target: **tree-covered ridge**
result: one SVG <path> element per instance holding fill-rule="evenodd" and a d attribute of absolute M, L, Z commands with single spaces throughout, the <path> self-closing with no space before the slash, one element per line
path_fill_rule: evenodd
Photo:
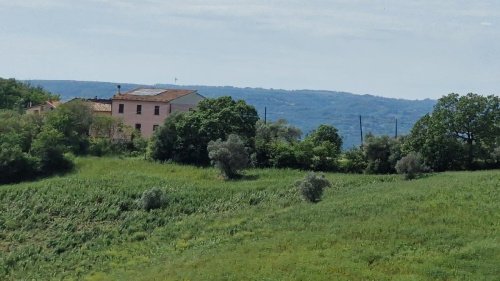
<path fill-rule="evenodd" d="M 40 86 L 32 86 L 28 83 L 17 81 L 14 79 L 6 79 L 0 78 L 0 109 L 22 110 L 22 109 L 27 107 L 31 104 L 33 105 L 37 105 L 49 100 L 59 100 L 59 96 L 51 93 L 44 89 Z"/>

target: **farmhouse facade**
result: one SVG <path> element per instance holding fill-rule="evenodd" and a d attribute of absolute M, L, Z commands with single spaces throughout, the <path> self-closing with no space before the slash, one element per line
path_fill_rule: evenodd
<path fill-rule="evenodd" d="M 163 122 L 169 115 L 177 111 L 187 111 L 196 107 L 199 102 L 205 98 L 193 90 L 145 88 L 140 88 L 124 93 L 118 93 L 112 97 L 111 116 L 122 118 L 125 124 L 130 126 L 140 132 L 143 137 L 150 137 L 153 133 Z"/>

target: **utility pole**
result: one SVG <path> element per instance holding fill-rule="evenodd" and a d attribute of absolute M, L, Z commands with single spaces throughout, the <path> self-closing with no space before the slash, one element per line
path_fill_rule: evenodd
<path fill-rule="evenodd" d="M 264 116 L 264 123 L 267 124 L 267 107 L 265 107 Z"/>
<path fill-rule="evenodd" d="M 362 117 L 363 116 L 359 115 L 359 124 L 360 130 L 361 144 L 361 148 L 362 148 L 364 143 L 363 138 L 362 122 Z"/>
<path fill-rule="evenodd" d="M 398 136 L 398 120 L 399 119 L 395 118 L 395 136 L 396 140 Z"/>

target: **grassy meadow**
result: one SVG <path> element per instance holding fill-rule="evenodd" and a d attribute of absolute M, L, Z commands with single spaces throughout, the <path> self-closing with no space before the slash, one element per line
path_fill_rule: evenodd
<path fill-rule="evenodd" d="M 305 172 L 292 170 L 258 169 L 248 170 L 244 178 L 236 181 L 223 181 L 215 169 L 152 163 L 136 159 L 102 158 L 78 158 L 76 171 L 67 175 L 13 185 L 0 186 L 0 280 L 500 280 L 500 171 L 454 172 L 435 174 L 413 181 L 405 181 L 399 176 L 325 174 L 333 185 L 325 193 L 322 201 L 316 204 L 307 203 L 301 199 L 294 186 L 295 181 L 304 177 Z M 167 192 L 166 207 L 146 212 L 136 204 L 143 191 L 157 186 Z"/>

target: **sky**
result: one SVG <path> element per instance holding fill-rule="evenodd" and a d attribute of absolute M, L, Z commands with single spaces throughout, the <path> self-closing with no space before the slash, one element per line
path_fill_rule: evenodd
<path fill-rule="evenodd" d="M 438 98 L 452 92 L 461 93 L 500 94 L 500 1 L 496 0 L 404 0 L 266 0 L 78 0 L 0 0 L 0 77 L 22 79 L 44 79 L 125 82 L 147 84 L 164 83 L 189 85 L 197 85 L 330 90 L 408 99 Z"/>

